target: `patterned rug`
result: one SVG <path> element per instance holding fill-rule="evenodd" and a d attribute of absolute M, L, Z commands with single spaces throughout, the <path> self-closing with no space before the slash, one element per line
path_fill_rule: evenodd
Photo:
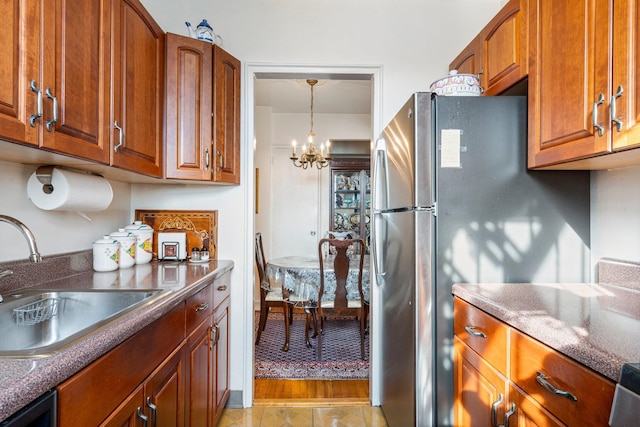
<path fill-rule="evenodd" d="M 290 347 L 288 352 L 283 352 L 282 347 L 284 343 L 284 324 L 283 313 L 270 313 L 259 344 L 255 348 L 255 378 L 355 379 L 367 379 L 369 375 L 369 337 L 365 336 L 365 361 L 360 358 L 359 322 L 355 320 L 345 320 L 333 319 L 325 321 L 323 340 L 322 362 L 317 360 L 317 339 L 311 339 L 312 348 L 307 348 L 304 341 L 305 318 L 303 314 L 295 313 L 293 322 L 290 329 Z M 256 312 L 254 327 L 254 331 L 257 331 L 259 316 Z"/>

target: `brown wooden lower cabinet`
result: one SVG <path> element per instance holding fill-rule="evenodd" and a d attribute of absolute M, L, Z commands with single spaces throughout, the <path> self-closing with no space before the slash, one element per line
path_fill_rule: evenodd
<path fill-rule="evenodd" d="M 172 310 L 58 386 L 58 426 L 63 427 L 88 426 L 149 426 L 174 427 L 191 426 L 204 427 L 216 425 L 229 396 L 228 336 L 229 328 L 229 291 L 230 273 L 226 273 L 194 296 L 182 302 Z"/>
<path fill-rule="evenodd" d="M 578 425 L 585 426 L 602 426 L 607 424 L 615 388 L 613 381 L 507 325 L 462 300 L 454 298 L 454 405 L 455 425 L 544 426 Z M 497 350 L 504 352 L 505 357 L 497 357 Z M 502 366 L 509 366 L 508 371 L 502 372 Z M 505 330 L 508 334 L 508 340 L 503 335 Z M 553 393 L 554 388 L 562 393 Z"/>

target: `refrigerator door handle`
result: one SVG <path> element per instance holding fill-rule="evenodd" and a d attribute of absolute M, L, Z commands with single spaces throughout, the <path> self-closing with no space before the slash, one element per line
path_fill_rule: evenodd
<path fill-rule="evenodd" d="M 382 219 L 382 213 L 374 211 L 373 214 L 373 243 L 372 247 L 373 269 L 375 276 L 377 285 L 380 286 L 384 284 L 386 272 L 379 271 L 379 266 L 383 264 L 379 260 L 379 255 L 381 255 L 381 251 L 384 248 L 378 248 L 379 237 L 380 235 L 378 227 L 376 225 L 378 221 Z"/>
<path fill-rule="evenodd" d="M 383 210 L 388 209 L 389 203 L 389 196 L 388 192 L 389 188 L 389 184 L 386 141 L 382 138 L 379 138 L 376 142 L 375 149 L 375 153 L 373 169 L 373 186 L 374 190 L 373 197 L 373 210 Z"/>
<path fill-rule="evenodd" d="M 388 208 L 388 179 L 387 156 L 386 142 L 384 138 L 380 138 L 376 140 L 374 151 L 373 178 L 372 210 L 373 218 L 372 230 L 373 238 L 372 252 L 373 260 L 373 269 L 375 276 L 377 285 L 380 286 L 384 284 L 385 276 L 386 272 L 379 271 L 379 267 L 383 264 L 380 260 L 385 248 L 380 245 L 381 235 L 382 234 L 378 222 L 382 220 L 382 215 L 380 211 Z"/>

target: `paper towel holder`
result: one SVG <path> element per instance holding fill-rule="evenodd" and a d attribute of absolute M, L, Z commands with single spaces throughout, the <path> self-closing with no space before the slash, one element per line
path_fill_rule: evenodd
<path fill-rule="evenodd" d="M 50 194 L 54 191 L 54 187 L 51 183 L 53 171 L 55 168 L 68 170 L 76 172 L 85 173 L 91 175 L 102 177 L 102 175 L 95 173 L 72 168 L 63 167 L 52 165 L 48 165 L 44 166 L 39 166 L 36 171 L 36 176 L 39 182 L 43 184 L 43 192 L 46 194 Z"/>
<path fill-rule="evenodd" d="M 36 172 L 36 176 L 39 182 L 43 184 L 43 192 L 46 194 L 50 194 L 53 192 L 54 188 L 51 182 L 52 174 L 55 166 L 47 165 L 49 166 L 41 166 L 37 168 Z"/>

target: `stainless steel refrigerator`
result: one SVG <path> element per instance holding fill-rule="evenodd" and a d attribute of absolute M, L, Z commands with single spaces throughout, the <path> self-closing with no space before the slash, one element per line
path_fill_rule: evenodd
<path fill-rule="evenodd" d="M 527 171 L 527 110 L 525 97 L 439 97 L 430 93 L 415 93 L 384 130 L 373 152 L 373 259 L 375 278 L 380 289 L 381 331 L 375 335 L 381 339 L 381 407 L 390 427 L 453 425 L 453 309 L 452 284 L 462 282 L 583 282 L 589 280 L 589 171 Z"/>

